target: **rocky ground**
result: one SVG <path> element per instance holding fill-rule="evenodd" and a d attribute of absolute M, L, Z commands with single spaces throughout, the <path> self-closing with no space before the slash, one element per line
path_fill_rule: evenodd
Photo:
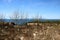
<path fill-rule="evenodd" d="M 54 23 L 43 23 L 39 25 L 25 25 L 21 26 L 19 25 L 15 25 L 11 27 L 6 25 L 7 26 L 0 26 L 0 40 L 60 40 L 60 24 Z M 3 28 L 2 29 L 2 27 L 3 27 Z"/>

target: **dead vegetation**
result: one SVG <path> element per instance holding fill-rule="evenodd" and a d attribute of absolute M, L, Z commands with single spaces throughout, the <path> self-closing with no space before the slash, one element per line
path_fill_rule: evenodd
<path fill-rule="evenodd" d="M 39 22 L 39 25 L 27 25 L 19 26 L 21 25 L 16 25 L 13 23 L 4 23 L 0 22 L 0 40 L 60 40 L 60 24 L 54 23 L 50 24 L 52 23 L 42 23 L 40 24 Z M 3 27 L 3 28 L 2 29 L 2 27 Z"/>

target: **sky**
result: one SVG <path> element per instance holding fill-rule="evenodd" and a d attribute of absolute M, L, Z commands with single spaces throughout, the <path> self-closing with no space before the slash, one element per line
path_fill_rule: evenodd
<path fill-rule="evenodd" d="M 15 13 L 13 12 L 19 10 L 20 14 L 22 14 L 26 16 L 28 16 L 28 18 L 33 18 L 38 16 L 39 18 L 42 17 L 44 19 L 60 19 L 60 0 L 0 0 L 0 14 L 3 14 L 8 20 L 10 15 L 11 17 L 12 13 Z"/>

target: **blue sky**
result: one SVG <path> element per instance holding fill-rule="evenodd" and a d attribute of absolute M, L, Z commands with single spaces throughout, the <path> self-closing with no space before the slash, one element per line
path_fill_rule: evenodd
<path fill-rule="evenodd" d="M 60 0 L 0 0 L 0 13 L 2 13 L 7 17 L 5 18 L 9 18 L 10 15 L 11 17 L 11 15 L 14 11 L 19 10 L 20 14 L 24 13 L 24 15 L 27 14 L 28 16 L 28 18 L 32 18 L 38 15 L 40 16 L 38 17 L 42 16 L 42 18 L 49 19 L 60 19 Z"/>

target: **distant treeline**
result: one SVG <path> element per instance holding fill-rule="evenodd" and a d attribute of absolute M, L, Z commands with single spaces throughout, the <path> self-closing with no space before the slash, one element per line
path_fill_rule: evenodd
<path fill-rule="evenodd" d="M 32 20 L 31 22 L 37 23 L 35 22 L 42 23 L 60 23 L 60 20 Z"/>

